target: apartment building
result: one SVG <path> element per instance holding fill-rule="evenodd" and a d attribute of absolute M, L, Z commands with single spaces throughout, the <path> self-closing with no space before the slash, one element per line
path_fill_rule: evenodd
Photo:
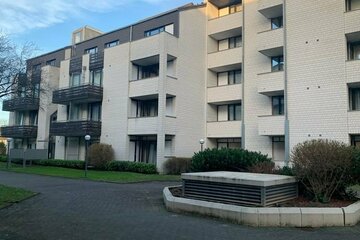
<path fill-rule="evenodd" d="M 18 95 L 4 103 L 3 110 L 10 111 L 10 126 L 2 128 L 1 135 L 14 138 L 16 148 L 49 148 L 50 157 L 61 159 L 85 159 L 85 135 L 90 134 L 92 143 L 99 142 L 111 144 L 115 151 L 116 159 L 155 163 L 161 172 L 163 162 L 170 157 L 190 157 L 200 149 L 199 139 L 205 139 L 205 148 L 243 148 L 268 154 L 279 165 L 287 164 L 292 147 L 305 140 L 321 138 L 333 139 L 356 145 L 360 142 L 360 25 L 360 0 L 298 1 L 282 0 L 208 0 L 199 5 L 189 4 L 105 34 L 88 26 L 73 32 L 71 46 L 30 60 L 28 70 L 30 78 L 38 76 L 35 72 L 41 70 L 41 82 L 51 83 L 51 94 L 42 96 L 42 91 L 37 95 L 35 90 L 31 100 L 20 91 Z M 33 104 L 28 101 L 41 102 L 43 98 L 46 104 L 40 108 L 38 103 Z"/>

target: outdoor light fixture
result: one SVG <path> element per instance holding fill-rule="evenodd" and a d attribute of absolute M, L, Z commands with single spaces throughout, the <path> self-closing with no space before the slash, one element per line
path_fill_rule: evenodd
<path fill-rule="evenodd" d="M 200 139 L 199 142 L 201 145 L 201 151 L 203 151 L 203 145 L 205 142 L 205 140 L 204 139 Z"/>
<path fill-rule="evenodd" d="M 7 138 L 7 168 L 9 168 L 11 164 L 10 153 L 10 144 L 13 139 L 11 138 Z"/>
<path fill-rule="evenodd" d="M 88 163 L 88 149 L 89 143 L 91 139 L 91 136 L 87 134 L 84 138 L 85 138 L 85 177 L 87 177 Z"/>

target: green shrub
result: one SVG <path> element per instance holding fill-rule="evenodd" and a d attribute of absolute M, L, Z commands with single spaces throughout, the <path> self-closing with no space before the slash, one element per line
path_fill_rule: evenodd
<path fill-rule="evenodd" d="M 307 190 L 313 194 L 315 201 L 328 202 L 336 191 L 345 186 L 346 188 L 347 176 L 351 168 L 352 163 L 353 151 L 350 147 L 343 143 L 331 140 L 323 140 L 313 140 L 298 144 L 293 150 L 291 155 L 293 166 L 294 174 Z"/>
<path fill-rule="evenodd" d="M 191 158 L 177 158 L 173 157 L 175 158 L 171 158 L 165 161 L 164 166 L 165 175 L 166 174 L 179 174 L 187 172 L 191 171 L 190 170 L 191 162 Z"/>
<path fill-rule="evenodd" d="M 89 164 L 93 166 L 97 169 L 105 169 L 106 165 L 110 162 L 114 160 L 114 152 L 111 145 L 99 143 L 98 144 L 94 144 L 89 147 L 88 152 L 88 158 Z"/>
<path fill-rule="evenodd" d="M 353 152 L 352 163 L 349 175 L 350 176 L 349 183 L 350 184 L 354 185 L 356 184 L 360 184 L 360 149 L 358 148 L 354 148 Z"/>
<path fill-rule="evenodd" d="M 60 167 L 65 168 L 80 169 L 84 169 L 85 162 L 84 161 L 76 160 L 54 160 L 50 159 L 48 160 L 34 160 L 33 163 L 34 165 L 47 166 Z"/>
<path fill-rule="evenodd" d="M 279 175 L 294 176 L 294 172 L 292 167 L 288 166 L 283 166 L 285 167 L 280 167 L 275 169 L 274 173 Z"/>
<path fill-rule="evenodd" d="M 7 153 L 7 148 L 4 142 L 0 142 L 0 155 L 6 155 Z"/>
<path fill-rule="evenodd" d="M 252 173 L 272 174 L 275 172 L 275 163 L 273 162 L 260 162 L 253 165 L 248 168 L 248 171 Z"/>
<path fill-rule="evenodd" d="M 138 162 L 120 161 L 112 161 L 108 163 L 107 163 L 105 167 L 105 170 L 110 171 L 130 172 L 140 173 L 147 174 L 157 174 L 156 166 L 154 164 L 142 163 Z"/>
<path fill-rule="evenodd" d="M 3 156 L 5 155 L 1 156 L 0 157 L 0 162 L 7 162 L 7 156 Z"/>
<path fill-rule="evenodd" d="M 239 149 L 229 149 L 223 148 L 221 149 L 206 149 L 203 151 L 196 153 L 193 157 L 191 163 L 191 170 L 194 172 L 219 171 L 248 171 L 250 167 L 258 163 L 263 162 L 271 162 L 271 159 L 266 155 L 256 152 L 252 152 L 247 150 Z"/>

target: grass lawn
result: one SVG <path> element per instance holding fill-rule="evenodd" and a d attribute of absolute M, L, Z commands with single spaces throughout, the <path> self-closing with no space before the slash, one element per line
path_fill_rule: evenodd
<path fill-rule="evenodd" d="M 124 172 L 102 171 L 89 170 L 87 179 L 97 181 L 103 181 L 119 183 L 129 183 L 151 181 L 180 181 L 180 176 L 172 175 L 143 174 L 138 173 Z M 61 177 L 77 179 L 86 179 L 84 176 L 84 170 L 71 169 L 67 168 L 52 167 L 40 166 L 34 166 L 24 168 L 20 165 L 12 164 L 12 167 L 8 170 L 6 168 L 6 163 L 0 162 L 0 170 L 3 170 L 15 172 L 41 175 Z"/>
<path fill-rule="evenodd" d="M 37 193 L 35 193 L 25 190 L 17 188 L 9 187 L 2 185 L 0 185 L 0 209 L 10 204 L 18 202 L 28 198 L 36 194 Z"/>

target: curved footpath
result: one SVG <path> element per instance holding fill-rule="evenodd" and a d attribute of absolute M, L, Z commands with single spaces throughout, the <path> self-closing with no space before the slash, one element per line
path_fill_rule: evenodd
<path fill-rule="evenodd" d="M 25 188 L 42 194 L 7 208 L 0 210 L 0 240 L 27 240 L 86 239 L 97 239 L 101 240 L 112 239 L 236 239 L 246 240 L 251 239 L 281 240 L 298 239 L 336 240 L 340 239 L 353 240 L 358 240 L 360 235 L 360 225 L 352 227 L 338 228 L 305 229 L 289 228 L 255 228 L 237 225 L 214 219 L 190 215 L 176 214 L 167 212 L 163 204 L 162 191 L 165 186 L 177 184 L 166 182 L 159 182 L 128 184 L 116 184 L 77 180 L 4 172 L 0 172 L 0 183 L 10 186 Z"/>

